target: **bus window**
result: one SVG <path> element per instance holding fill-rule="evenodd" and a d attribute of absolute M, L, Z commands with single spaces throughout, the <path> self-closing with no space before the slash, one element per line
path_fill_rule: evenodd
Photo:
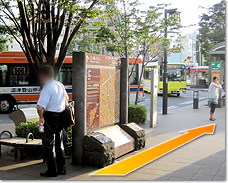
<path fill-rule="evenodd" d="M 70 68 L 62 68 L 59 75 L 59 81 L 65 85 L 72 85 L 72 69 Z"/>
<path fill-rule="evenodd" d="M 183 69 L 168 69 L 168 80 L 171 81 L 185 81 L 186 79 L 185 70 Z"/>
<path fill-rule="evenodd" d="M 149 80 L 151 79 L 151 69 L 150 68 L 146 68 L 144 72 L 144 79 Z"/>
<path fill-rule="evenodd" d="M 27 85 L 29 84 L 28 79 L 28 70 L 27 66 L 11 66 L 10 69 L 10 85 L 13 86 Z"/>
<path fill-rule="evenodd" d="M 6 65 L 0 65 L 0 74 L 1 78 L 0 81 L 0 86 L 4 86 L 8 85 L 8 73 L 9 75 L 8 70 L 8 66 Z"/>

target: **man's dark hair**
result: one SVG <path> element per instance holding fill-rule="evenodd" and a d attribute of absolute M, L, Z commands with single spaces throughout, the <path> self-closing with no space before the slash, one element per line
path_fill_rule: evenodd
<path fill-rule="evenodd" d="M 213 81 L 214 81 L 219 77 L 215 76 L 213 77 Z"/>
<path fill-rule="evenodd" d="M 44 75 L 48 77 L 50 79 L 54 78 L 54 70 L 52 66 L 48 65 L 43 65 L 45 66 L 41 66 L 39 72 L 40 75 Z"/>

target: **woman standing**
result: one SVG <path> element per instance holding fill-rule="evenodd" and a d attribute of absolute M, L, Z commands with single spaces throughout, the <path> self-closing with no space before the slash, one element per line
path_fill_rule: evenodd
<path fill-rule="evenodd" d="M 213 121 L 217 120 L 214 118 L 214 114 L 216 106 L 217 103 L 218 105 L 219 94 L 219 90 L 223 89 L 221 88 L 223 87 L 219 84 L 219 80 L 218 77 L 214 76 L 213 79 L 213 80 L 209 87 L 208 94 L 208 98 L 209 104 L 211 107 L 210 114 L 210 118 L 208 118 L 212 121 Z"/>

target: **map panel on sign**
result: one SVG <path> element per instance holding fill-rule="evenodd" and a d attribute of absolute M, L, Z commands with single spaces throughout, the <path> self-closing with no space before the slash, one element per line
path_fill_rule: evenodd
<path fill-rule="evenodd" d="M 109 125 L 119 122 L 119 117 L 120 95 L 120 61 L 118 58 L 114 57 L 105 56 L 92 54 L 88 54 L 87 59 L 87 129 L 92 129 Z"/>

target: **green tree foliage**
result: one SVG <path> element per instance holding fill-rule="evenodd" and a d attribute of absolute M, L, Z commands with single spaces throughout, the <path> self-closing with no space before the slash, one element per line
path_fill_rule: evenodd
<path fill-rule="evenodd" d="M 7 40 L 1 36 L 0 37 L 0 52 L 5 51 L 7 50 L 6 45 L 7 44 L 5 44 Z"/>
<path fill-rule="evenodd" d="M 145 66 L 150 62 L 156 57 L 157 57 L 159 53 L 163 52 L 163 48 L 164 48 L 168 49 L 170 41 L 168 38 L 164 37 L 164 29 L 166 28 L 169 35 L 178 33 L 179 28 L 181 27 L 179 23 L 179 17 L 178 12 L 174 13 L 166 18 L 164 18 L 163 12 L 167 10 L 164 9 L 169 5 L 163 4 L 159 4 L 161 5 L 153 6 L 149 7 L 148 10 L 138 10 L 134 17 L 135 21 L 134 24 L 135 30 L 134 28 L 133 34 L 135 38 L 133 41 L 135 46 L 138 51 L 138 56 L 141 55 L 143 63 L 142 66 L 141 74 L 138 81 L 138 88 L 136 94 L 136 98 L 135 103 L 137 106 L 138 100 L 138 95 L 142 78 L 144 71 Z M 150 57 L 148 60 L 148 55 L 150 55 Z"/>
<path fill-rule="evenodd" d="M 201 49 L 202 53 L 207 61 L 208 61 L 209 51 L 214 45 L 220 42 L 225 41 L 225 28 L 226 30 L 225 21 L 225 14 L 226 4 L 225 0 L 223 0 L 219 3 L 215 4 L 209 8 L 208 8 L 206 13 L 204 13 L 200 16 L 200 20 L 199 25 L 200 26 L 199 31 L 199 35 L 198 37 L 201 43 Z"/>
<path fill-rule="evenodd" d="M 97 32 L 96 35 L 95 42 L 105 47 L 107 51 L 108 51 L 114 56 L 116 51 L 118 53 L 121 55 L 122 55 L 122 51 L 120 51 L 122 47 L 118 47 L 121 46 L 117 43 L 120 43 L 117 41 L 118 35 L 115 31 L 106 26 L 103 25 Z"/>
<path fill-rule="evenodd" d="M 98 48 L 99 47 L 95 44 L 94 37 L 93 35 L 87 35 L 85 36 L 84 36 L 82 40 L 80 40 L 77 42 L 78 46 L 78 51 L 91 53 L 100 54 L 100 50 L 96 48 Z"/>
<path fill-rule="evenodd" d="M 98 16 L 101 7 L 98 6 L 105 2 L 102 0 L 90 0 L 86 1 L 76 0 L 26 0 L 0 0 L 0 24 L 2 28 L 4 25 L 5 32 L 16 40 L 27 57 L 29 63 L 36 72 L 42 64 L 47 63 L 55 67 L 56 73 L 58 73 L 61 67 L 70 44 L 82 27 L 86 25 L 86 19 L 92 19 Z M 63 35 L 60 45 L 59 54 L 55 55 L 59 39 Z M 58 58 L 56 63 L 54 62 L 57 55 Z"/>
<path fill-rule="evenodd" d="M 104 12 L 103 20 L 105 24 L 101 27 L 96 36 L 97 36 L 96 41 L 102 44 L 106 47 L 106 49 L 112 53 L 117 52 L 121 57 L 123 56 L 127 58 L 129 53 L 132 51 L 133 45 L 132 39 L 134 39 L 132 25 L 133 27 L 133 16 L 134 18 L 136 11 L 136 7 L 140 4 L 136 1 L 132 2 L 130 2 L 126 0 L 116 0 L 106 5 Z"/>
<path fill-rule="evenodd" d="M 71 44 L 68 50 L 67 55 L 72 55 L 73 51 L 77 51 L 90 53 L 99 54 L 101 53 L 101 49 L 97 43 L 96 44 L 95 37 L 92 35 L 85 35 L 82 39 L 78 40 L 74 40 Z"/>

